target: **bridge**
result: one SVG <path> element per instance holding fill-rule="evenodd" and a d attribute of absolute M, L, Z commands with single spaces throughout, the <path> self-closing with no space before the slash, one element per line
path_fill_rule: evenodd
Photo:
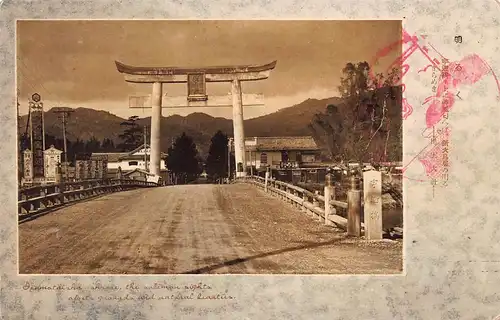
<path fill-rule="evenodd" d="M 23 189 L 19 189 L 19 273 L 28 274 L 249 274 L 393 274 L 402 272 L 402 242 L 389 240 L 373 242 L 347 237 L 345 230 L 347 222 L 341 211 L 350 209 L 348 203 L 332 200 L 328 201 L 330 208 L 325 208 L 325 198 L 293 185 L 273 180 L 268 181 L 258 177 L 238 178 L 235 183 L 222 185 L 210 184 L 163 186 L 132 180 L 116 180 L 88 181 Z"/>

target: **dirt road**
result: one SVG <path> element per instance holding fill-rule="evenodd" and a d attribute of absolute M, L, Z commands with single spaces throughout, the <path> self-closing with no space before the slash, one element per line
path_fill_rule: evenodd
<path fill-rule="evenodd" d="M 345 241 L 345 234 L 323 225 L 304 213 L 250 185 L 242 184 L 227 185 L 192 185 L 133 190 L 108 195 L 64 208 L 19 226 L 19 247 L 20 273 L 73 274 L 152 274 L 185 273 L 253 274 L 258 273 L 336 274 L 367 273 L 400 273 L 402 269 L 402 244 L 393 242 L 370 244 L 358 241 Z"/>

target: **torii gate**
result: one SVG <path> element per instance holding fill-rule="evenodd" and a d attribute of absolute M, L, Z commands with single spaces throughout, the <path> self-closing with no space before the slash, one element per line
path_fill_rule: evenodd
<path fill-rule="evenodd" d="M 276 61 L 263 65 L 228 66 L 216 67 L 189 68 L 173 67 L 141 67 L 131 66 L 115 61 L 117 70 L 125 75 L 125 81 L 135 83 L 152 83 L 151 105 L 152 109 L 151 128 L 151 143 L 150 169 L 153 174 L 160 175 L 160 146 L 161 136 L 160 132 L 162 107 L 184 107 L 195 106 L 212 107 L 231 106 L 233 110 L 233 123 L 235 154 L 235 159 L 237 164 L 236 177 L 246 176 L 245 145 L 245 140 L 243 120 L 243 96 L 241 90 L 241 81 L 253 81 L 267 79 L 276 65 Z M 184 102 L 177 100 L 173 97 L 170 102 L 171 106 L 162 106 L 162 83 L 187 83 L 188 93 L 187 98 Z M 210 97 L 210 103 L 214 98 L 220 102 L 209 105 L 206 90 L 206 82 L 232 82 L 231 95 L 224 97 Z M 255 95 L 243 95 L 247 98 L 255 98 Z M 263 104 L 254 102 L 244 106 Z M 229 104 L 226 98 L 230 98 L 233 102 Z M 144 108 L 144 99 L 142 103 Z"/>

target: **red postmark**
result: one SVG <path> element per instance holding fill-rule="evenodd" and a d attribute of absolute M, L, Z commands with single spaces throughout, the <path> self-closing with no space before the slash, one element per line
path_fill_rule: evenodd
<path fill-rule="evenodd" d="M 426 174 L 429 178 L 437 180 L 443 178 L 445 171 L 447 175 L 448 161 L 448 146 L 450 131 L 448 127 L 446 127 L 438 133 L 438 135 L 430 146 L 424 149 L 422 153 L 419 154 L 418 159 L 424 167 Z"/>
<path fill-rule="evenodd" d="M 447 66 L 442 68 L 442 72 L 439 81 L 436 94 L 426 99 L 423 104 L 430 103 L 426 113 L 426 124 L 427 128 L 431 128 L 441 121 L 443 115 L 451 109 L 455 102 L 459 87 L 463 85 L 472 85 L 479 81 L 484 76 L 492 70 L 477 54 L 467 56 L 458 62 L 451 62 Z M 492 73 L 498 85 L 498 80 L 492 71 Z"/>
<path fill-rule="evenodd" d="M 393 85 L 401 85 L 403 93 L 406 87 L 402 80 L 411 69 L 406 60 L 416 52 L 420 53 L 428 60 L 429 64 L 418 70 L 418 73 L 425 72 L 430 68 L 440 72 L 434 94 L 425 99 L 422 105 L 428 105 L 425 114 L 425 127 L 433 132 L 425 137 L 430 139 L 430 143 L 408 162 L 403 167 L 403 173 L 407 170 L 408 166 L 417 159 L 423 166 L 427 179 L 406 178 L 417 181 L 430 181 L 435 185 L 437 180 L 441 180 L 445 186 L 448 178 L 447 174 L 449 165 L 448 156 L 448 147 L 450 135 L 450 129 L 447 122 L 448 114 L 455 103 L 461 86 L 472 85 L 476 83 L 486 75 L 491 74 L 495 79 L 498 91 L 500 94 L 500 84 L 496 75 L 488 64 L 476 54 L 471 54 L 458 61 L 451 62 L 430 44 L 426 42 L 426 36 L 413 36 L 403 29 L 402 38 L 378 51 L 372 64 L 373 65 L 380 59 L 403 46 L 408 46 L 399 57 L 387 68 L 386 73 L 397 67 L 401 72 L 401 76 L 395 79 Z M 407 99 L 402 98 L 402 117 L 404 121 L 413 113 L 414 109 Z M 371 69 L 370 78 L 375 79 Z M 438 134 L 436 138 L 435 132 L 437 128 Z"/>

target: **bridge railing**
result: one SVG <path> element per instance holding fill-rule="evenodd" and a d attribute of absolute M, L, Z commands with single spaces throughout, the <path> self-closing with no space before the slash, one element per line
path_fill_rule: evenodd
<path fill-rule="evenodd" d="M 158 185 L 153 182 L 125 179 L 108 179 L 104 180 L 94 180 L 73 182 L 45 185 L 19 189 L 18 194 L 18 215 L 21 217 L 31 216 L 31 215 L 69 203 L 94 197 L 103 194 L 143 187 L 154 187 Z"/>
<path fill-rule="evenodd" d="M 324 196 L 285 182 L 271 179 L 268 179 L 266 185 L 266 179 L 258 176 L 250 176 L 235 180 L 237 181 L 250 183 L 279 198 L 289 203 L 321 221 L 327 225 L 335 225 L 347 231 L 348 220 L 339 214 L 347 212 L 349 208 L 349 203 L 335 200 L 334 201 L 333 197 L 329 199 L 329 208 L 326 207 Z M 362 223 L 361 228 L 365 227 Z"/>

